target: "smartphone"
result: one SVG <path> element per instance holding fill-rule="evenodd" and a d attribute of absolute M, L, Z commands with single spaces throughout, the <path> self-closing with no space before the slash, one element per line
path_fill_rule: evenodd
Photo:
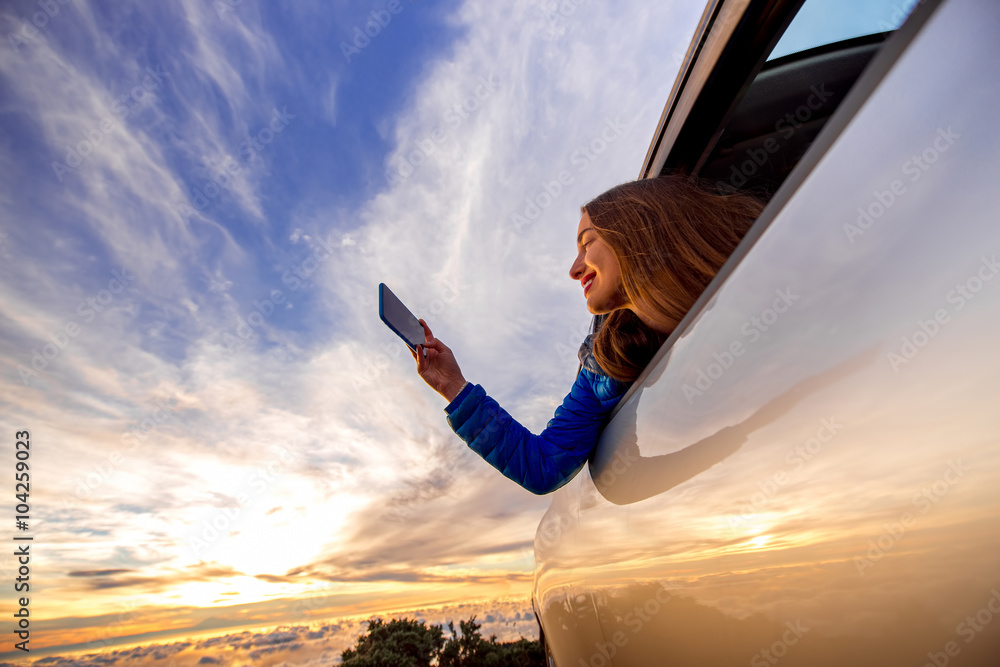
<path fill-rule="evenodd" d="M 409 310 L 383 282 L 379 284 L 379 315 L 381 320 L 393 331 L 402 338 L 411 349 L 415 350 L 417 345 L 425 343 L 424 329 L 417 319 Z"/>

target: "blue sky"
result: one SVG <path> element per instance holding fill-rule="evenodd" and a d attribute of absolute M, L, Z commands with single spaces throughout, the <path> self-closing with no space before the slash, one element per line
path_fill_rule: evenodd
<path fill-rule="evenodd" d="M 37 558 L 32 590 L 38 647 L 100 648 L 211 629 L 218 632 L 447 605 L 468 617 L 478 609 L 529 634 L 533 533 L 549 501 L 524 492 L 467 450 L 445 423 L 442 399 L 419 380 L 404 345 L 377 319 L 377 284 L 385 282 L 454 349 L 464 371 L 529 427 L 540 431 L 569 387 L 577 368 L 575 350 L 590 320 L 578 284 L 568 279 L 580 205 L 609 187 L 636 176 L 702 8 L 701 3 L 600 3 L 584 0 L 330 2 L 258 3 L 245 0 L 164 3 L 18 2 L 0 9 L 0 211 L 0 384 L 0 423 L 12 450 L 15 431 L 31 431 L 31 526 Z M 9 577 L 15 564 L 8 555 L 0 566 Z"/>
<path fill-rule="evenodd" d="M 590 322 L 578 285 L 568 279 L 580 204 L 613 185 L 636 176 L 702 7 L 694 3 L 484 2 L 266 3 L 243 2 L 99 3 L 72 0 L 66 4 L 6 3 L 0 16 L 5 41 L 0 50 L 0 210 L 0 342 L 3 432 L 31 431 L 31 530 L 38 555 L 32 602 L 38 630 L 36 647 L 96 647 L 148 632 L 212 628 L 221 631 L 445 604 L 527 604 L 533 535 L 549 499 L 530 496 L 468 451 L 444 422 L 443 400 L 416 377 L 408 353 L 377 317 L 377 284 L 384 281 L 454 349 L 467 377 L 482 384 L 528 426 L 540 430 L 572 382 L 581 330 Z M 366 23 L 371 36 L 344 55 Z M 304 616 L 299 599 L 313 600 Z"/>

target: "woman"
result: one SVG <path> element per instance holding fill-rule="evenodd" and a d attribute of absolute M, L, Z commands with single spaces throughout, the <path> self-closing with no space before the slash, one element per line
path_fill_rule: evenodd
<path fill-rule="evenodd" d="M 541 435 L 531 435 L 477 385 L 466 382 L 451 350 L 435 337 L 422 319 L 426 342 L 414 352 L 418 374 L 447 400 L 448 421 L 457 434 L 486 461 L 533 493 L 546 494 L 568 482 L 590 456 L 608 415 L 725 262 L 762 209 L 762 203 L 744 194 L 714 194 L 690 177 L 666 176 L 621 184 L 584 205 L 577 233 L 577 256 L 570 269 L 570 277 L 581 282 L 589 313 L 608 316 L 597 333 L 589 336 L 579 350 L 582 367 L 570 392 Z"/>

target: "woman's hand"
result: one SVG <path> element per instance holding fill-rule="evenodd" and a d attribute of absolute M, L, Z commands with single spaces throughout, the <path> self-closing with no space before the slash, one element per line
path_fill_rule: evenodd
<path fill-rule="evenodd" d="M 450 348 L 434 337 L 425 321 L 420 318 L 419 323 L 423 326 L 425 337 L 425 344 L 417 346 L 416 351 L 410 350 L 417 364 L 417 372 L 426 383 L 450 402 L 458 395 L 466 383 L 465 379 Z M 422 354 L 426 349 L 426 357 Z"/>

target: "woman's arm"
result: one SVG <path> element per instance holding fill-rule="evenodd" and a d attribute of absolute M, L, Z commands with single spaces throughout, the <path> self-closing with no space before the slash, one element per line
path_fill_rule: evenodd
<path fill-rule="evenodd" d="M 412 352 L 420 375 L 428 384 L 450 402 L 446 409 L 449 424 L 470 447 L 506 476 L 535 494 L 549 493 L 565 484 L 579 471 L 595 446 L 608 415 L 626 391 L 628 384 L 594 372 L 586 365 L 580 372 L 570 392 L 540 435 L 534 435 L 515 420 L 477 385 L 467 383 L 450 348 L 434 337 L 426 323 L 420 319 L 425 331 L 425 343 Z"/>
<path fill-rule="evenodd" d="M 478 385 L 465 387 L 446 409 L 449 423 L 458 435 L 475 451 L 503 474 L 534 494 L 546 494 L 564 485 L 580 470 L 594 448 L 609 413 L 625 393 L 628 385 L 583 368 L 578 375 L 573 387 L 541 434 L 535 436 L 519 423 Z"/>

